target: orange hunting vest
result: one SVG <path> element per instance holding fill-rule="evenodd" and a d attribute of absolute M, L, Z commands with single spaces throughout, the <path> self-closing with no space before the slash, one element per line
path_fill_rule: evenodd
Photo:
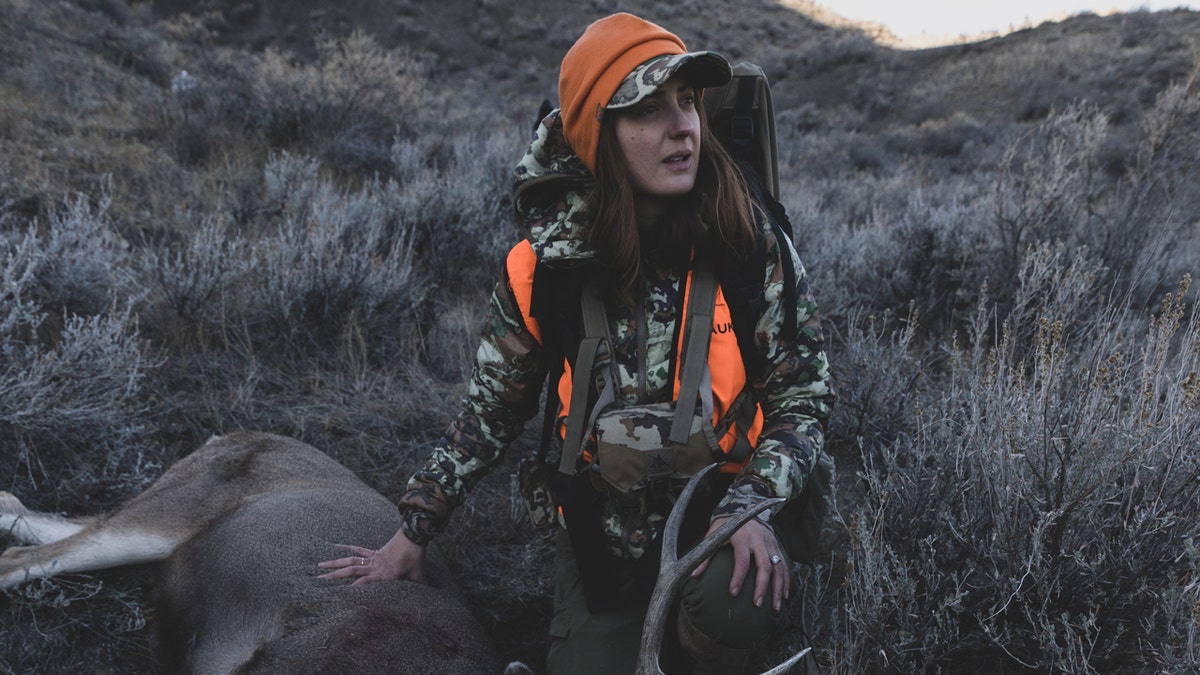
<path fill-rule="evenodd" d="M 728 307 L 721 291 L 718 286 L 708 357 L 713 396 L 713 421 L 714 427 L 725 414 L 746 385 L 746 375 Z M 510 250 L 506 264 L 509 282 L 527 329 L 541 343 L 542 335 L 538 321 L 530 316 L 533 280 L 536 263 L 536 254 L 529 242 L 523 240 Z M 566 362 L 558 386 L 559 399 L 561 406 L 558 416 L 558 433 L 565 436 L 565 421 L 569 413 L 572 382 L 570 363 Z M 759 407 L 746 435 L 752 447 L 756 446 L 763 423 L 762 411 Z M 718 441 L 721 448 L 728 453 L 733 447 L 737 439 L 736 421 Z M 680 313 L 680 321 L 685 321 L 687 305 L 691 292 L 691 275 L 689 271 L 685 304 Z M 744 462 L 728 463 L 721 467 L 723 472 L 736 473 Z M 685 326 L 680 327 L 676 354 L 681 354 Z M 678 397 L 680 369 L 676 368 L 673 390 L 674 396 Z"/>

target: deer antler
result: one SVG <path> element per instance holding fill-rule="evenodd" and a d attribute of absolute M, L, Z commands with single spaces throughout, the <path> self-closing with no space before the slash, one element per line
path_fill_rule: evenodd
<path fill-rule="evenodd" d="M 736 530 L 760 513 L 774 505 L 786 501 L 784 498 L 773 498 L 737 514 L 719 528 L 705 537 L 682 558 L 678 558 L 678 537 L 685 510 L 701 480 L 716 464 L 711 464 L 695 474 L 688 482 L 671 511 L 664 529 L 659 577 L 651 597 L 645 621 L 636 675 L 665 675 L 659 663 L 667 616 L 674 597 L 688 575 L 731 537 Z M 812 647 L 806 647 L 797 654 L 762 675 L 778 675 L 784 672 L 810 651 Z"/>

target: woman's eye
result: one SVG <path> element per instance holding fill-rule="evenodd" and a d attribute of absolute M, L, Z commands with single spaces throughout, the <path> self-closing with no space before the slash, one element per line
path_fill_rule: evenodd
<path fill-rule="evenodd" d="M 640 117 L 647 117 L 653 114 L 658 111 L 659 107 L 654 104 L 650 104 L 644 106 L 637 110 L 636 115 Z"/>

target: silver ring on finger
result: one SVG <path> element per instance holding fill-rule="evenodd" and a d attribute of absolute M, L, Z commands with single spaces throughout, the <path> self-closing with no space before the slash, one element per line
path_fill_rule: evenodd
<path fill-rule="evenodd" d="M 366 559 L 360 556 L 359 561 L 359 565 L 361 566 L 365 566 L 366 564 Z"/>
<path fill-rule="evenodd" d="M 770 559 L 771 564 L 773 565 L 777 565 L 781 563 L 782 561 L 781 557 L 777 555 L 772 555 Z"/>

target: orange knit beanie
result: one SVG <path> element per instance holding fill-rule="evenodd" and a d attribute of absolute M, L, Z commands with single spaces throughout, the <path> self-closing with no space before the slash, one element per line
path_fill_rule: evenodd
<path fill-rule="evenodd" d="M 559 99 L 566 140 L 588 168 L 594 172 L 602 113 L 624 78 L 642 63 L 656 56 L 668 54 L 684 54 L 688 50 L 678 37 L 657 25 L 626 13 L 618 13 L 596 21 L 590 25 L 562 59 L 559 82 Z"/>

